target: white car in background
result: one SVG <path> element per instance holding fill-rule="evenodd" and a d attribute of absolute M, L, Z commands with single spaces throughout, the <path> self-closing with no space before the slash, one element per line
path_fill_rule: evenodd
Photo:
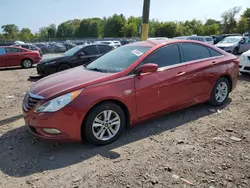
<path fill-rule="evenodd" d="M 239 71 L 243 73 L 250 73 L 250 50 L 249 50 L 245 52 L 240 56 L 239 65 Z"/>
<path fill-rule="evenodd" d="M 212 37 L 210 36 L 206 36 L 204 37 L 206 42 L 205 43 L 212 45 L 214 45 L 214 41 Z"/>
<path fill-rule="evenodd" d="M 96 43 L 101 44 L 99 43 L 104 44 L 114 47 L 112 48 L 116 48 L 121 46 L 121 43 L 118 41 L 97 41 Z"/>
<path fill-rule="evenodd" d="M 168 38 L 166 37 L 157 37 L 153 38 L 149 38 L 146 40 L 168 40 Z"/>

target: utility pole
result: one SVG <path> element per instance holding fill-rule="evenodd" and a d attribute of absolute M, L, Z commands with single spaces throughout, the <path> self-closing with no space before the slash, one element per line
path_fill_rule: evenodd
<path fill-rule="evenodd" d="M 148 32 L 149 28 L 148 24 L 149 20 L 150 4 L 150 0 L 144 0 L 143 9 L 142 24 L 141 32 L 142 30 L 141 36 L 141 40 L 147 40 L 148 38 Z"/>

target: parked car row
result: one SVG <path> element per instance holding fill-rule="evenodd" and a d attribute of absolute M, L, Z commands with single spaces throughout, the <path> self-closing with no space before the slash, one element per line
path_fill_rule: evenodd
<path fill-rule="evenodd" d="M 221 49 L 226 51 L 227 52 L 235 54 L 235 55 L 241 53 L 248 51 L 250 48 L 250 39 L 249 37 L 235 36 L 231 36 L 223 39 L 223 40 L 216 44 L 216 48 L 217 47 Z"/>
<path fill-rule="evenodd" d="M 215 45 L 217 47 L 229 53 L 232 53 L 236 55 L 240 53 L 246 52 L 246 51 L 250 49 L 250 38 L 246 36 L 240 36 L 232 34 L 233 35 L 223 35 L 224 38 L 216 44 Z M 213 40 L 212 36 L 178 36 L 180 37 L 176 37 L 173 39 L 178 39 L 195 40 L 199 41 L 212 45 L 214 45 L 214 40 Z"/>
<path fill-rule="evenodd" d="M 57 57 L 46 59 L 43 60 L 38 63 L 37 68 L 37 73 L 42 76 L 45 76 L 58 72 L 78 66 L 83 65 L 85 66 L 106 53 L 114 49 L 113 47 L 108 45 L 102 44 L 91 44 L 89 45 L 79 45 L 69 50 L 62 55 Z"/>
<path fill-rule="evenodd" d="M 42 60 L 38 65 L 38 73 L 41 66 L 47 66 L 52 70 L 53 65 L 55 71 L 66 62 L 71 65 L 83 65 L 44 78 L 35 83 L 26 94 L 23 101 L 23 112 L 26 125 L 32 134 L 43 139 L 57 140 L 78 141 L 86 140 L 94 144 L 103 145 L 113 142 L 121 135 L 125 127 L 145 120 L 166 112 L 170 112 L 196 104 L 208 101 L 213 105 L 218 106 L 226 103 L 229 93 L 235 88 L 239 70 L 239 63 L 237 57 L 218 48 L 200 41 L 180 40 L 168 40 L 164 39 L 136 42 L 113 49 L 109 45 L 101 44 L 93 44 L 77 46 L 68 51 L 62 56 L 56 59 Z"/>

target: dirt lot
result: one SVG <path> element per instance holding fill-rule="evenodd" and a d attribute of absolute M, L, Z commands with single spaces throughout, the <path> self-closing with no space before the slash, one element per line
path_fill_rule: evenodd
<path fill-rule="evenodd" d="M 127 130 L 119 140 L 112 144 L 102 147 L 98 147 L 85 143 L 63 144 L 49 143 L 35 138 L 27 132 L 22 119 L 21 103 L 24 94 L 35 80 L 27 80 L 30 75 L 35 75 L 35 68 L 26 70 L 16 69 L 0 70 L 0 83 L 1 87 L 0 98 L 0 188 L 30 187 L 37 188 L 66 187 L 92 188 L 113 187 L 176 187 L 181 188 L 185 187 L 214 188 L 224 187 L 231 188 L 250 188 L 250 182 L 250 76 L 241 76 L 236 89 L 231 93 L 228 104 L 218 109 L 206 104 L 197 105 L 136 126 Z"/>

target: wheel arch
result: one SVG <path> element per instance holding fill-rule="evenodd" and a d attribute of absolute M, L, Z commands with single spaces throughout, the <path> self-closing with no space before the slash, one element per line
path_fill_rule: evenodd
<path fill-rule="evenodd" d="M 21 63 L 25 60 L 29 60 L 33 63 L 34 62 L 32 58 L 28 57 L 25 57 L 21 59 Z"/>
<path fill-rule="evenodd" d="M 21 63 L 20 64 L 22 68 L 23 66 L 23 62 L 26 60 L 30 60 L 32 64 L 31 67 L 34 63 L 34 62 L 32 58 L 28 57 L 25 57 L 21 59 Z"/>
<path fill-rule="evenodd" d="M 126 120 L 126 126 L 127 128 L 130 124 L 130 113 L 128 108 L 121 100 L 112 98 L 113 99 L 104 99 L 100 101 L 99 101 L 93 105 L 91 107 L 86 114 L 82 121 L 81 130 L 81 136 L 83 141 L 84 137 L 84 125 L 86 121 L 86 119 L 91 112 L 93 108 L 94 109 L 97 106 L 102 104 L 103 103 L 110 102 L 115 104 L 121 107 L 125 114 Z"/>
<path fill-rule="evenodd" d="M 233 84 L 232 77 L 231 76 L 226 74 L 227 75 L 223 75 L 218 79 L 223 78 L 225 78 L 229 81 L 230 85 L 229 92 L 233 91 L 232 90 L 232 86 Z"/>

